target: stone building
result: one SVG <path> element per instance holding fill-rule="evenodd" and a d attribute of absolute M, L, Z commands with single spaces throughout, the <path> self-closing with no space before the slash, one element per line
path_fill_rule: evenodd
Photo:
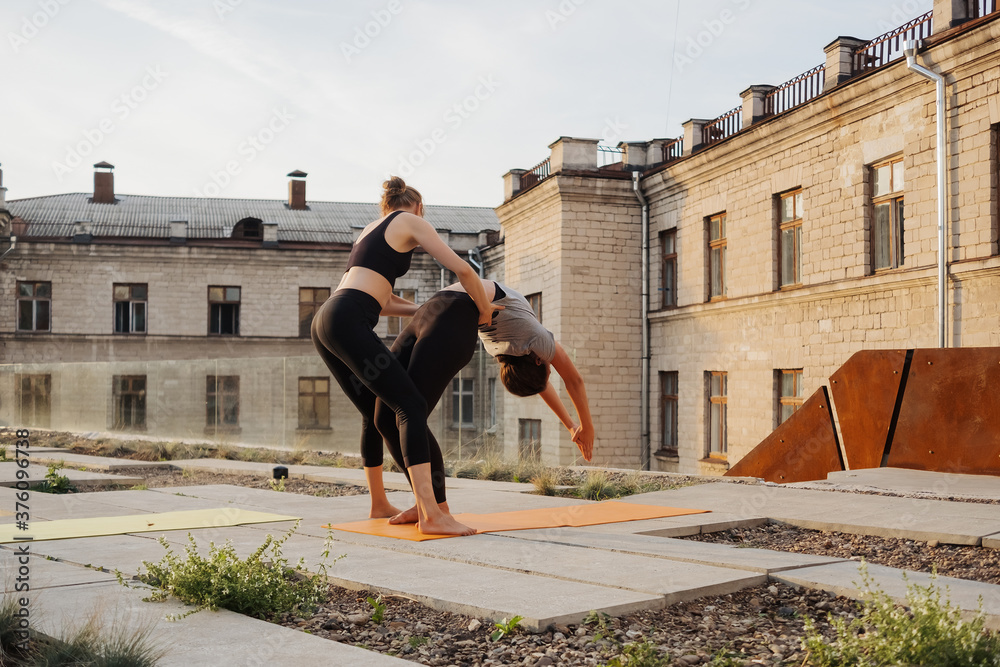
<path fill-rule="evenodd" d="M 0 237 L 4 237 L 0 289 L 6 303 L 0 311 L 0 423 L 88 431 L 123 430 L 175 438 L 218 439 L 245 443 L 357 452 L 360 419 L 315 352 L 308 333 L 313 312 L 330 295 L 343 273 L 351 244 L 364 225 L 379 216 L 376 204 L 307 201 L 304 172 L 291 172 L 288 200 L 158 197 L 115 193 L 112 164 L 96 164 L 94 192 L 54 195 L 5 202 L 0 187 Z M 473 360 L 430 421 L 444 447 L 471 447 L 495 423 L 496 403 L 485 390 L 495 385 L 495 367 Z M 499 227 L 490 208 L 427 206 L 426 215 L 456 252 L 503 274 L 495 258 Z M 397 293 L 421 303 L 454 277 L 419 249 L 408 273 L 396 282 Z M 383 318 L 376 331 L 390 343 L 401 326 L 400 318 Z"/>
<path fill-rule="evenodd" d="M 550 157 L 531 170 L 513 169 L 505 175 L 505 202 L 496 209 L 505 235 L 507 279 L 541 295 L 544 322 L 574 355 L 586 378 L 598 433 L 594 460 L 604 464 L 719 475 L 763 439 L 854 352 L 863 349 L 939 346 L 938 236 L 935 84 L 909 67 L 903 52 L 905 39 L 920 39 L 914 62 L 945 76 L 945 328 L 947 346 L 1000 346 L 1000 256 L 998 252 L 998 130 L 1000 123 L 1000 22 L 994 3 L 935 1 L 933 11 L 871 41 L 841 36 L 825 47 L 825 62 L 782 86 L 750 85 L 741 95 L 743 104 L 713 120 L 689 119 L 680 139 L 622 143 L 610 150 L 594 140 L 562 137 L 552 144 Z M 509 445 L 523 418 L 539 418 L 543 455 L 550 461 L 571 462 L 573 446 L 553 416 L 507 410 L 504 431 Z"/>

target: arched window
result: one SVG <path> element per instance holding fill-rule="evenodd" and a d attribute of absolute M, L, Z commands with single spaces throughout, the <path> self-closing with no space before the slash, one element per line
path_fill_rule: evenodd
<path fill-rule="evenodd" d="M 262 240 L 263 236 L 262 229 L 262 220 L 254 218 L 245 218 L 236 223 L 230 237 L 234 239 L 255 240 Z"/>

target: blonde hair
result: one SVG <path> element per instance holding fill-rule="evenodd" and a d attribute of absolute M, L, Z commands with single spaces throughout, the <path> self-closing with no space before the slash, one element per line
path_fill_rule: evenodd
<path fill-rule="evenodd" d="M 406 184 L 403 179 L 397 176 L 390 176 L 389 179 L 383 182 L 383 194 L 380 202 L 381 214 L 386 215 L 393 211 L 413 206 L 422 204 L 422 196 L 416 189 Z"/>

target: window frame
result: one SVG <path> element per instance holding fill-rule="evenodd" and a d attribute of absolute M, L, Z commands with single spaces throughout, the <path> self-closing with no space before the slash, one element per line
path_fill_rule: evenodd
<path fill-rule="evenodd" d="M 15 374 L 15 393 L 16 397 L 19 423 L 29 427 L 42 428 L 49 428 L 51 424 L 52 402 L 52 374 Z M 38 397 L 43 398 L 45 411 L 40 415 L 44 418 L 39 419 Z M 25 403 L 30 403 L 31 412 L 30 416 L 25 414 Z M 25 393 L 24 383 L 25 379 L 30 384 L 29 390 Z M 26 395 L 30 400 L 25 400 Z"/>
<path fill-rule="evenodd" d="M 535 315 L 540 324 L 542 321 L 542 292 L 540 291 L 525 295 L 525 298 Z"/>
<path fill-rule="evenodd" d="M 776 427 L 780 425 L 800 409 L 805 400 L 802 391 L 802 379 L 803 369 L 779 369 L 775 371 L 777 401 L 776 406 Z M 792 378 L 792 394 L 787 396 L 784 392 L 784 379 L 789 376 Z M 787 417 L 783 417 L 783 409 L 787 406 L 791 406 L 791 411 Z"/>
<path fill-rule="evenodd" d="M 678 457 L 678 435 L 677 431 L 679 399 L 679 371 L 659 371 L 660 395 L 660 437 L 659 450 L 654 453 L 661 456 Z M 666 427 L 670 421 L 670 430 Z M 670 437 L 668 442 L 668 432 Z"/>
<path fill-rule="evenodd" d="M 299 338 L 311 338 L 311 327 L 313 319 L 320 306 L 328 300 L 331 294 L 331 289 L 328 287 L 299 287 Z M 304 291 L 310 290 L 310 300 L 307 301 L 303 300 Z M 325 296 L 321 300 L 318 293 L 325 293 Z"/>
<path fill-rule="evenodd" d="M 727 213 L 725 211 L 709 216 L 705 219 L 707 228 L 708 242 L 708 301 L 718 301 L 727 299 L 726 260 L 728 242 L 726 226 L 727 222 Z M 718 252 L 719 276 L 719 290 L 717 294 L 714 290 L 713 278 L 716 260 L 714 259 L 716 251 Z M 718 220 L 720 233 L 718 237 L 713 239 L 713 224 Z"/>
<path fill-rule="evenodd" d="M 147 430 L 147 375 L 112 375 L 112 405 L 111 430 L 131 432 Z M 127 397 L 133 397 L 130 412 L 130 423 L 126 425 L 122 417 L 125 410 L 124 399 Z M 127 382 L 129 386 L 126 392 L 122 384 Z M 141 382 L 141 389 L 134 386 L 136 382 Z M 141 415 L 141 420 L 136 420 L 136 415 Z"/>
<path fill-rule="evenodd" d="M 208 331 L 208 336 L 229 337 L 240 337 L 240 317 L 242 294 L 242 286 L 234 286 L 210 285 L 208 288 L 208 304 L 209 308 Z M 230 306 L 234 307 L 234 315 L 231 317 L 234 331 L 229 333 L 223 333 L 222 321 L 223 307 Z M 217 306 L 220 308 L 219 323 L 219 331 L 213 331 L 214 320 L 213 313 L 213 308 Z M 235 300 L 228 299 L 230 289 L 235 289 L 239 291 L 239 298 Z M 222 289 L 222 299 L 213 299 L 212 294 L 213 289 Z"/>
<path fill-rule="evenodd" d="M 542 424 L 541 419 L 524 419 L 518 418 L 518 456 L 520 461 L 541 461 L 541 428 Z M 530 431 L 529 438 L 525 438 L 526 430 Z"/>
<path fill-rule="evenodd" d="M 241 406 L 240 387 L 240 375 L 206 375 L 206 430 L 218 432 L 235 432 L 240 430 L 240 411 Z M 220 419 L 225 410 L 225 400 L 226 396 L 235 396 L 235 421 L 227 422 Z M 227 380 L 235 380 L 235 390 L 226 390 L 225 385 Z M 215 409 L 211 411 L 210 404 L 213 403 L 210 399 L 214 399 L 214 404 Z M 210 421 L 210 411 L 212 416 Z M 223 400 L 219 400 L 220 396 Z"/>
<path fill-rule="evenodd" d="M 489 403 L 488 416 L 488 427 L 496 426 L 497 422 L 497 393 L 496 389 L 497 385 L 497 377 L 491 377 L 487 379 L 487 391 Z"/>
<path fill-rule="evenodd" d="M 475 428 L 475 378 L 457 376 L 453 378 L 451 386 L 452 410 L 451 418 L 452 428 Z M 466 415 L 463 406 L 467 397 L 470 404 L 470 414 Z"/>
<path fill-rule="evenodd" d="M 16 324 L 16 331 L 22 333 L 52 333 L 52 294 L 51 281 L 22 281 L 18 280 L 15 287 L 17 296 L 15 320 Z M 28 304 L 31 311 L 31 328 L 21 328 L 22 308 Z M 47 319 L 47 328 L 38 328 L 39 304 L 46 304 L 47 311 L 45 315 Z M 21 295 L 23 285 L 31 285 L 32 294 L 28 296 Z M 40 286 L 45 286 L 48 292 L 47 296 L 38 296 L 37 291 Z"/>
<path fill-rule="evenodd" d="M 777 221 L 778 225 L 778 281 L 779 289 L 788 289 L 802 286 L 801 266 L 802 254 L 802 202 L 803 188 L 797 188 L 777 195 L 778 201 Z M 790 280 L 786 279 L 784 268 L 784 256 L 785 246 L 784 239 L 787 232 L 792 232 L 792 258 L 793 274 Z M 785 220 L 785 202 L 790 199 L 792 200 L 793 214 L 791 218 Z"/>
<path fill-rule="evenodd" d="M 728 397 L 728 371 L 708 371 L 706 373 L 708 400 L 708 407 L 706 421 L 707 429 L 706 458 L 728 460 L 728 431 L 727 427 Z M 714 449 L 713 427 L 719 428 L 719 449 Z M 714 379 L 719 378 L 720 394 L 713 394 Z M 713 418 L 713 405 L 719 405 L 718 414 L 719 418 L 717 425 Z"/>
<path fill-rule="evenodd" d="M 678 303 L 677 294 L 677 228 L 660 231 L 661 269 L 660 280 L 661 302 L 661 309 L 675 309 Z M 667 252 L 667 239 L 672 239 L 672 252 Z"/>
<path fill-rule="evenodd" d="M 113 330 L 115 335 L 146 335 L 148 331 L 148 283 L 113 283 L 113 294 L 114 314 Z M 127 304 L 129 331 L 119 331 L 118 303 Z M 142 304 L 143 329 L 139 331 L 135 326 L 135 316 L 136 304 Z M 129 290 L 128 298 L 118 298 L 115 294 L 118 288 L 124 287 Z M 145 297 L 141 299 L 133 297 L 133 290 L 138 287 L 142 287 L 145 291 Z"/>
<path fill-rule="evenodd" d="M 309 431 L 322 430 L 331 430 L 331 407 L 330 376 L 299 376 L 297 380 L 297 394 L 298 398 L 297 409 L 297 430 Z M 303 417 L 303 402 L 305 398 L 311 404 L 313 420 L 304 422 Z M 317 407 L 325 405 L 325 425 L 321 411 Z M 310 382 L 309 391 L 303 391 L 303 382 Z M 326 387 L 325 392 L 318 389 L 318 383 L 325 383 Z"/>
<path fill-rule="evenodd" d="M 872 164 L 870 168 L 871 196 L 870 240 L 871 244 L 871 271 L 875 273 L 902 268 L 905 263 L 904 237 L 905 233 L 905 218 L 903 212 L 905 200 L 905 169 L 903 165 L 903 156 L 895 156 Z M 887 206 L 889 218 L 887 225 L 888 265 L 879 266 L 879 232 L 878 211 L 880 206 Z M 887 167 L 890 181 L 888 193 L 876 194 L 878 179 L 878 169 Z M 903 183 L 897 185 L 895 165 L 898 165 Z"/>

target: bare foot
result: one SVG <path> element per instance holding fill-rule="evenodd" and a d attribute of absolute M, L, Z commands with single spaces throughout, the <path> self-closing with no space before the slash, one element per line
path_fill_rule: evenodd
<path fill-rule="evenodd" d="M 388 518 L 393 517 L 401 513 L 399 509 L 388 503 L 383 504 L 372 505 L 369 516 L 371 518 Z"/>
<path fill-rule="evenodd" d="M 451 515 L 442 513 L 439 517 L 418 522 L 418 528 L 420 532 L 424 534 L 447 535 L 472 535 L 478 532 L 474 529 L 456 521 Z"/>
<path fill-rule="evenodd" d="M 389 523 L 394 525 L 403 524 L 408 524 L 417 523 L 419 518 L 417 507 L 414 506 L 389 518 Z"/>

